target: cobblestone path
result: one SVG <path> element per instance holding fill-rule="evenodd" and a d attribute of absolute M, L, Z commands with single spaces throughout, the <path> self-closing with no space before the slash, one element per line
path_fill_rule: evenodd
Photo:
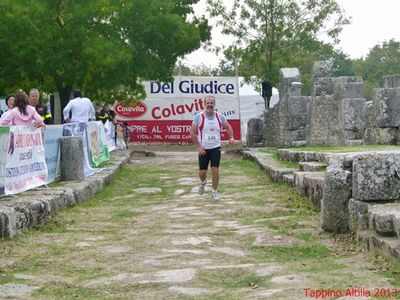
<path fill-rule="evenodd" d="M 46 228 L 27 233 L 9 241 L 0 242 L 0 298 L 41 299 L 316 299 L 317 293 L 327 293 L 324 299 L 367 299 L 373 296 L 376 288 L 393 288 L 380 272 L 386 261 L 375 262 L 378 258 L 365 253 L 350 243 L 345 236 L 335 237 L 320 231 L 317 213 L 306 208 L 306 201 L 288 187 L 271 183 L 254 164 L 225 154 L 222 159 L 219 202 L 211 202 L 210 181 L 203 196 L 197 194 L 197 165 L 196 154 L 192 152 L 158 152 L 155 157 L 134 156 L 115 181 L 93 199 L 62 212 Z"/>

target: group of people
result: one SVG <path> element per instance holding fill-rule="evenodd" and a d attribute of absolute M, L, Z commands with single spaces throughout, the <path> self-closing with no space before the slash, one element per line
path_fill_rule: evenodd
<path fill-rule="evenodd" d="M 6 99 L 6 103 L 8 110 L 1 115 L 0 121 L 0 125 L 31 125 L 33 124 L 38 127 L 45 127 L 46 124 L 53 124 L 53 119 L 51 113 L 46 106 L 39 103 L 39 97 L 40 95 L 37 89 L 34 88 L 29 91 L 29 97 L 24 91 L 20 90 L 13 94 L 8 95 Z"/>
<path fill-rule="evenodd" d="M 212 95 L 204 98 L 205 110 L 195 115 L 191 128 L 191 138 L 198 152 L 198 159 L 200 184 L 197 192 L 201 195 L 205 193 L 207 170 L 209 165 L 211 166 L 212 188 L 211 198 L 215 201 L 219 199 L 218 193 L 219 175 L 219 167 L 221 155 L 221 132 L 223 127 L 227 131 L 229 138 L 229 143 L 234 143 L 233 131 L 231 126 L 224 116 L 215 110 L 215 99 Z M 40 104 L 39 100 L 40 96 L 39 91 L 34 88 L 29 91 L 29 96 L 21 90 L 6 97 L 6 103 L 8 110 L 0 117 L 0 125 L 30 125 L 34 124 L 37 127 L 45 127 L 46 124 L 53 124 L 53 119 L 51 113 L 45 105 Z M 83 97 L 80 90 L 74 90 L 72 99 L 63 110 L 63 115 L 65 122 L 86 122 L 92 120 L 101 120 L 104 124 L 107 120 L 116 125 L 115 112 L 111 110 L 108 104 L 104 104 L 102 108 L 97 114 L 90 99 Z M 124 140 L 129 138 L 128 122 L 124 122 L 122 125 Z"/>

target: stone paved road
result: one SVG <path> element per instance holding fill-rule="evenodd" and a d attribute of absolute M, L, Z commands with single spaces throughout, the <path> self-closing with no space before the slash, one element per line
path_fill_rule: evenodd
<path fill-rule="evenodd" d="M 25 234 L 13 240 L 0 243 L 0 299 L 35 299 L 316 299 L 316 293 L 326 291 L 331 297 L 324 298 L 365 299 L 377 288 L 390 288 L 391 284 L 380 275 L 373 259 L 349 243 L 342 242 L 348 237 L 333 237 L 319 230 L 317 214 L 305 208 L 305 202 L 288 187 L 271 183 L 253 163 L 228 156 L 223 157 L 219 202 L 211 202 L 209 183 L 203 196 L 197 194 L 197 172 L 196 155 L 192 152 L 158 152 L 155 157 L 135 156 L 114 182 L 94 199 L 59 214 L 46 229 Z"/>

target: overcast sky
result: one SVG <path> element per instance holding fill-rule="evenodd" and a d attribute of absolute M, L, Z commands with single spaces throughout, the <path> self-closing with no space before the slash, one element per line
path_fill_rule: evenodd
<path fill-rule="evenodd" d="M 393 39 L 400 42 L 400 0 L 336 0 L 339 5 L 345 10 L 347 16 L 352 17 L 352 24 L 345 27 L 340 36 L 341 43 L 338 46 L 352 58 L 359 58 L 365 56 L 374 45 Z M 212 54 L 200 49 L 191 54 L 186 56 L 184 62 L 191 65 L 197 65 L 201 64 L 210 65 L 214 67 L 218 65 L 219 58 Z M 229 39 L 224 38 L 219 32 L 218 28 L 214 28 L 212 34 L 213 38 L 212 43 L 218 45 L 229 43 Z M 205 4 L 206 0 L 200 0 L 195 9 L 198 14 L 205 14 Z"/>

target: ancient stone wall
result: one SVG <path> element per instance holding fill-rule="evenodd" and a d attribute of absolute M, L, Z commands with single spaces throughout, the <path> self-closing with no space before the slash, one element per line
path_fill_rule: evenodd
<path fill-rule="evenodd" d="M 400 135 L 399 131 L 400 121 L 400 75 L 389 76 L 384 77 L 384 87 L 376 90 L 374 96 L 372 103 L 368 104 L 366 111 L 366 119 L 364 141 L 365 144 L 395 144 L 400 143 Z"/>
<path fill-rule="evenodd" d="M 280 72 L 279 103 L 266 112 L 263 133 L 263 145 L 268 146 L 297 146 L 301 145 L 316 146 L 348 146 L 366 144 L 400 144 L 400 75 L 396 75 L 384 77 L 384 87 L 375 90 L 373 101 L 367 101 L 362 96 L 363 83 L 360 77 L 353 76 L 333 77 L 333 62 L 328 60 L 315 62 L 312 71 L 312 96 L 301 96 L 300 72 L 295 68 L 283 68 Z"/>
<path fill-rule="evenodd" d="M 312 77 L 312 96 L 301 96 L 301 90 L 300 75 L 298 69 L 293 68 L 281 69 L 280 75 L 279 102 L 274 108 L 269 110 L 265 116 L 264 139 L 264 146 L 294 146 L 307 144 L 312 146 L 325 145 L 347 145 L 362 144 L 365 130 L 366 102 L 362 95 L 362 81 L 360 77 L 333 77 L 333 61 L 321 61 L 314 63 Z M 392 80 L 390 84 L 398 84 L 400 80 Z"/>
<path fill-rule="evenodd" d="M 362 82 L 360 77 L 333 77 L 333 63 L 330 61 L 323 61 L 314 63 L 313 72 L 313 93 L 310 104 L 310 110 L 309 123 L 307 133 L 307 145 L 339 145 L 354 144 L 363 138 L 364 128 L 365 100 L 362 96 Z"/>
<path fill-rule="evenodd" d="M 300 74 L 297 68 L 283 68 L 280 72 L 279 103 L 269 110 L 268 110 L 265 116 L 264 137 L 264 144 L 268 146 L 292 146 L 297 142 L 304 141 L 306 137 L 306 128 L 308 121 L 308 104 L 311 97 L 301 96 L 301 91 Z"/>

